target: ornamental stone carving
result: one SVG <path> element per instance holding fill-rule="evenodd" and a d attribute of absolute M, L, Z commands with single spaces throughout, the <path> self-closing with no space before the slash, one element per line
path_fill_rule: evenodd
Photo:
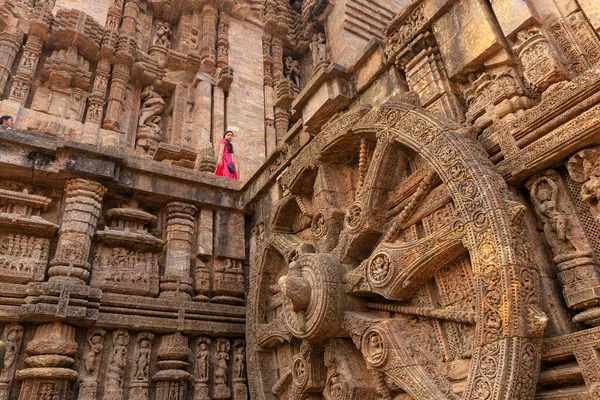
<path fill-rule="evenodd" d="M 0 116 L 7 116 L 0 125 L 0 326 L 7 353 L 0 369 L 0 400 L 278 400 L 449 400 L 587 400 L 600 398 L 600 189 L 600 34 L 600 15 L 593 0 L 392 1 L 262 0 L 107 0 L 88 2 L 65 0 L 0 0 Z M 231 129 L 239 182 L 214 175 L 218 142 Z"/>

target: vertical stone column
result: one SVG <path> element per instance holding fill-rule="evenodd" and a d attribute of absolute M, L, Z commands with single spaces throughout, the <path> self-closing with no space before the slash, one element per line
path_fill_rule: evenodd
<path fill-rule="evenodd" d="M 96 400 L 97 396 L 98 377 L 99 373 L 101 357 L 101 353 L 104 347 L 104 339 L 106 332 L 104 329 L 94 327 L 89 329 L 87 336 L 87 345 L 83 355 L 83 359 L 80 368 L 80 375 L 78 400 Z"/>
<path fill-rule="evenodd" d="M 219 142 L 223 137 L 226 128 L 225 123 L 225 94 L 223 89 L 216 85 L 213 89 L 213 105 L 212 109 L 213 115 L 213 145 L 216 149 Z"/>
<path fill-rule="evenodd" d="M 210 291 L 210 274 L 206 262 L 208 258 L 212 256 L 213 252 L 213 209 L 203 208 L 200 211 L 198 230 L 197 252 L 196 257 L 195 289 L 197 293 L 196 300 L 199 301 L 208 301 L 208 295 Z"/>
<path fill-rule="evenodd" d="M 18 400 L 44 399 L 61 400 L 67 400 L 71 398 L 70 393 L 72 382 L 77 379 L 78 373 L 72 367 L 75 361 L 72 357 L 77 353 L 78 346 L 75 340 L 75 327 L 58 322 L 41 325 L 37 328 L 34 338 L 27 344 L 26 351 L 29 357 L 24 360 L 28 367 L 17 372 L 17 379 L 23 380 Z"/>
<path fill-rule="evenodd" d="M 83 132 L 82 142 L 96 144 L 97 137 L 102 119 L 106 95 L 110 73 L 111 64 L 109 58 L 101 58 L 98 62 L 96 70 L 96 76 L 94 81 L 92 93 L 88 100 L 88 107 Z"/>
<path fill-rule="evenodd" d="M 0 400 L 8 400 L 10 391 L 16 370 L 16 362 L 21 346 L 24 328 L 18 324 L 10 324 L 5 327 L 2 339 L 6 346 L 4 361 L 0 374 Z"/>
<path fill-rule="evenodd" d="M 213 74 L 216 64 L 216 40 L 217 18 L 217 8 L 212 4 L 208 3 L 204 5 L 202 12 L 202 24 L 200 42 L 200 47 L 201 69 L 204 72 Z"/>
<path fill-rule="evenodd" d="M 101 53 L 103 57 L 109 56 L 113 54 L 117 47 L 119 32 L 119 26 L 121 19 L 123 0 L 112 0 L 108 10 L 103 35 L 101 47 Z"/>
<path fill-rule="evenodd" d="M 16 56 L 17 52 L 19 49 L 23 35 L 22 30 L 18 34 L 7 30 L 0 34 L 0 96 L 4 91 L 6 84 L 11 72 L 11 68 Z"/>
<path fill-rule="evenodd" d="M 275 112 L 274 114 L 275 122 L 276 144 L 278 145 L 287 133 L 289 125 L 290 114 L 287 110 L 281 107 L 275 107 Z"/>
<path fill-rule="evenodd" d="M 272 74 L 273 63 L 273 59 L 271 55 L 271 44 L 272 38 L 270 34 L 265 33 L 263 37 L 263 54 L 264 76 L 264 90 L 265 112 L 265 127 L 267 155 L 273 152 L 277 145 L 275 125 L 274 104 L 273 73 Z"/>
<path fill-rule="evenodd" d="M 229 62 L 228 58 L 229 46 L 229 28 L 230 24 L 229 19 L 229 13 L 222 11 L 219 15 L 218 38 L 217 44 L 218 48 L 217 68 L 223 68 L 228 66 Z"/>
<path fill-rule="evenodd" d="M 178 202 L 173 202 L 168 204 L 166 208 L 167 218 L 166 249 L 165 270 L 161 280 L 160 287 L 161 289 L 160 298 L 176 298 L 189 299 L 192 293 L 193 286 L 190 271 L 195 223 L 194 219 L 197 209 L 194 205 Z"/>
<path fill-rule="evenodd" d="M 279 82 L 284 79 L 283 68 L 283 42 L 280 35 L 274 35 L 272 38 L 272 60 L 273 64 L 272 69 L 273 73 L 273 84 L 275 88 Z M 276 137 L 276 143 L 278 145 L 287 132 L 289 123 L 289 114 L 286 108 L 280 107 L 275 107 L 274 116 L 274 122 Z M 273 99 L 273 94 L 270 98 Z"/>
<path fill-rule="evenodd" d="M 580 367 L 584 381 L 588 389 L 589 398 L 595 399 L 600 397 L 600 356 L 596 348 L 591 345 L 580 345 L 574 352 L 575 357 Z"/>
<path fill-rule="evenodd" d="M 210 346 L 211 340 L 207 337 L 201 337 L 197 339 L 196 344 L 194 376 L 194 400 L 209 400 L 209 388 L 208 384 L 209 380 L 210 360 Z"/>
<path fill-rule="evenodd" d="M 284 78 L 283 69 L 283 42 L 282 38 L 278 35 L 273 35 L 271 44 L 272 56 L 272 65 L 273 83 L 275 87 L 279 81 Z"/>
<path fill-rule="evenodd" d="M 43 44 L 41 37 L 36 35 L 30 35 L 28 38 L 23 50 L 23 54 L 21 57 L 20 64 L 13 80 L 9 100 L 11 100 L 24 105 L 29 96 L 34 75 L 39 59 Z"/>
<path fill-rule="evenodd" d="M 193 376 L 184 369 L 188 366 L 187 360 L 191 353 L 188 347 L 188 338 L 179 332 L 163 336 L 161 342 L 158 352 L 158 357 L 161 361 L 157 362 L 161 370 L 152 378 L 156 383 L 156 400 L 183 400 L 187 399 L 187 394 L 188 382 Z"/>
<path fill-rule="evenodd" d="M 197 79 L 195 83 L 196 92 L 195 97 L 195 122 L 193 130 L 193 135 L 197 144 L 198 153 L 194 169 L 203 172 L 214 173 L 216 161 L 215 154 L 210 138 L 211 134 L 212 102 L 212 97 L 213 87 L 216 83 L 211 77 L 201 73 L 197 73 Z"/>
<path fill-rule="evenodd" d="M 121 140 L 120 125 L 120 120 L 121 114 L 124 109 L 124 97 L 127 86 L 131 78 L 131 66 L 136 49 L 135 37 L 137 29 L 137 21 L 140 7 L 139 0 L 127 0 L 123 10 L 123 16 L 121 26 L 119 30 L 119 37 L 118 46 L 116 54 L 119 61 L 113 67 L 111 85 L 103 127 L 107 131 L 102 144 L 105 146 L 117 146 Z"/>
<path fill-rule="evenodd" d="M 117 146 L 120 141 L 120 130 L 119 118 L 121 113 L 124 108 L 124 97 L 127 85 L 130 79 L 130 69 L 129 65 L 121 63 L 116 63 L 113 68 L 110 90 L 103 124 L 103 128 L 111 132 L 107 132 L 102 144 L 104 146 Z"/>
<path fill-rule="evenodd" d="M 102 199 L 107 190 L 104 186 L 97 182 L 78 178 L 68 181 L 65 186 L 66 198 L 55 258 L 50 262 L 49 275 L 49 281 L 79 284 L 86 284 L 90 275 L 90 266 L 88 260 L 92 237 L 95 232 L 102 205 Z"/>
<path fill-rule="evenodd" d="M 582 312 L 573 319 L 577 322 L 585 322 L 597 325 L 595 316 L 600 309 L 600 271 L 593 255 L 593 249 L 587 238 L 572 201 L 569 196 L 564 182 L 557 172 L 553 170 L 548 170 L 531 178 L 526 184 L 536 213 L 543 224 L 544 233 L 554 255 L 553 261 L 557 266 L 559 279 L 563 287 L 563 294 L 567 307 Z"/>

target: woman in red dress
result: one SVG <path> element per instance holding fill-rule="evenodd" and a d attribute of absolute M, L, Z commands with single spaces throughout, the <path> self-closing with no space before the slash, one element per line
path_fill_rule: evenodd
<path fill-rule="evenodd" d="M 234 135 L 233 131 L 227 131 L 222 139 L 219 143 L 219 152 L 216 166 L 215 175 L 237 180 L 238 176 L 237 168 L 233 156 L 233 147 L 231 141 Z"/>

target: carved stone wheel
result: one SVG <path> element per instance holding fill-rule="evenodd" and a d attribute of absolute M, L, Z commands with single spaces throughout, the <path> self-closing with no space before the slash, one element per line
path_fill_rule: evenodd
<path fill-rule="evenodd" d="M 253 399 L 393 399 L 512 399 L 533 399 L 540 360 L 541 338 L 547 318 L 538 305 L 539 287 L 538 271 L 529 256 L 523 218 L 525 207 L 516 201 L 477 143 L 461 135 L 462 127 L 406 103 L 388 103 L 376 109 L 361 108 L 347 113 L 328 124 L 292 163 L 280 181 L 285 191 L 268 224 L 269 237 L 258 247 L 252 266 L 248 318 L 248 368 Z"/>

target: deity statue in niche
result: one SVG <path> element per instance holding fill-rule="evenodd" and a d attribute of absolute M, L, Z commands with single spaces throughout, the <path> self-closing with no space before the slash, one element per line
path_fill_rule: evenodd
<path fill-rule="evenodd" d="M 287 80 L 294 85 L 299 88 L 300 86 L 300 73 L 299 64 L 298 60 L 294 60 L 290 55 L 284 59 L 284 74 Z"/>
<path fill-rule="evenodd" d="M 156 27 L 156 31 L 153 40 L 153 45 L 161 46 L 166 48 L 170 48 L 171 44 L 170 38 L 172 29 L 171 30 L 171 26 L 168 22 L 160 21 L 156 21 L 155 25 Z"/>
<path fill-rule="evenodd" d="M 164 111 L 165 105 L 165 101 L 159 93 L 155 91 L 154 86 L 150 85 L 144 88 L 141 95 L 142 102 L 138 124 L 138 129 L 137 133 L 136 146 L 147 150 L 153 143 L 157 143 L 161 141 L 161 125 L 162 117 L 160 114 Z"/>

